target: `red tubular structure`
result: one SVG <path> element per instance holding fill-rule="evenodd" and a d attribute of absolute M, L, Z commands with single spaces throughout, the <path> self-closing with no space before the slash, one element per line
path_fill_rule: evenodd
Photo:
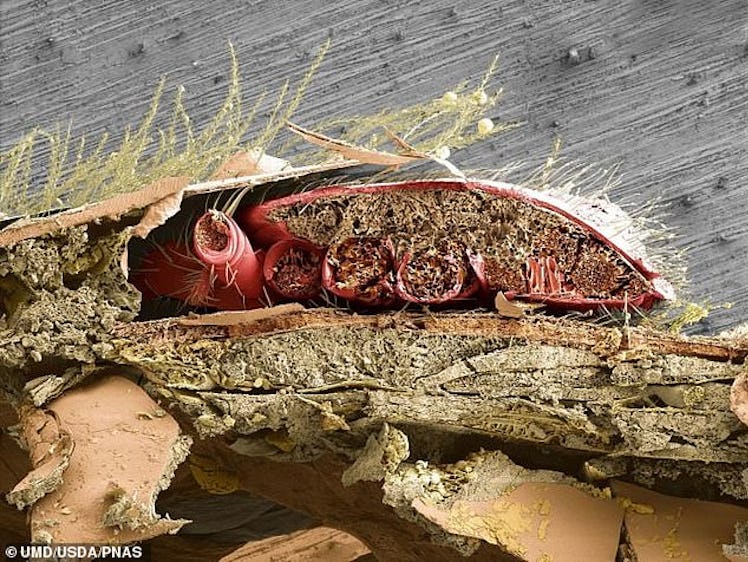
<path fill-rule="evenodd" d="M 211 270 L 193 255 L 185 244 L 170 242 L 163 246 L 156 248 L 146 255 L 139 267 L 133 274 L 130 280 L 143 294 L 144 300 L 151 300 L 160 296 L 174 298 L 192 306 L 216 308 L 227 310 L 236 310 L 244 308 L 245 300 L 240 293 L 233 288 L 216 285 L 211 278 Z"/>
<path fill-rule="evenodd" d="M 216 297 L 225 292 L 236 292 L 244 303 L 240 308 L 255 308 L 260 306 L 260 300 L 263 294 L 262 263 L 260 257 L 255 253 L 247 236 L 233 219 L 220 211 L 211 210 L 199 218 L 195 224 L 193 232 L 193 244 L 195 256 L 210 269 L 212 276 L 215 280 L 213 284 Z M 216 308 L 227 309 L 218 297 L 217 298 Z"/>
<path fill-rule="evenodd" d="M 239 221 L 251 238 L 259 247 L 268 248 L 278 241 L 294 239 L 294 237 L 288 230 L 285 224 L 272 221 L 267 218 L 268 213 L 273 207 L 273 200 L 268 203 L 263 205 L 246 207 L 241 213 Z"/>
<path fill-rule="evenodd" d="M 306 240 L 298 239 L 286 239 L 277 242 L 270 247 L 265 257 L 263 268 L 263 276 L 268 286 L 273 293 L 284 299 L 297 300 L 305 300 L 315 298 L 321 292 L 321 279 L 323 255 L 323 250 Z"/>
<path fill-rule="evenodd" d="M 262 268 L 262 254 L 255 253 L 246 235 L 232 219 L 219 211 L 210 211 L 198 219 L 194 226 L 192 249 L 183 243 L 171 242 L 156 248 L 147 254 L 130 279 L 141 291 L 145 300 L 161 296 L 174 298 L 193 306 L 216 308 L 222 310 L 237 310 L 262 306 L 263 287 Z"/>
<path fill-rule="evenodd" d="M 424 304 L 440 304 L 450 301 L 466 298 L 474 294 L 479 288 L 477 277 L 472 271 L 464 250 L 447 243 L 427 250 L 405 255 L 398 266 L 395 289 L 398 296 L 406 301 Z"/>
<path fill-rule="evenodd" d="M 322 285 L 334 295 L 353 301 L 376 306 L 388 306 L 395 302 L 392 285 L 394 274 L 394 253 L 391 240 L 368 237 L 351 237 L 338 244 L 331 245 L 325 257 L 322 272 Z"/>

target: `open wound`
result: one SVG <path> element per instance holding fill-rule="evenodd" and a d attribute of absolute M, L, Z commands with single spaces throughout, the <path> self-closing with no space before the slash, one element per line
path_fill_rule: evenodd
<path fill-rule="evenodd" d="M 459 308 L 488 306 L 499 291 L 509 299 L 540 303 L 557 310 L 593 310 L 601 307 L 622 308 L 627 305 L 647 308 L 659 300 L 672 297 L 670 286 L 637 255 L 633 255 L 593 226 L 592 222 L 559 199 L 514 186 L 481 181 L 433 180 L 370 185 L 334 185 L 256 204 L 240 205 L 233 217 L 214 209 L 196 217 L 179 240 L 155 244 L 133 265 L 131 279 L 147 300 L 167 296 L 192 306 L 225 310 L 254 308 L 292 301 L 316 305 L 342 304 L 365 309 L 401 308 L 407 303 Z"/>

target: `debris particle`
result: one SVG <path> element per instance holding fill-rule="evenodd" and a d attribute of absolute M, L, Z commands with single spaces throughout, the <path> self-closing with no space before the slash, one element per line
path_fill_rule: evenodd
<path fill-rule="evenodd" d="M 566 58 L 566 62 L 571 66 L 577 65 L 581 62 L 581 58 L 579 53 L 577 49 L 573 47 L 567 51 Z"/>
<path fill-rule="evenodd" d="M 495 126 L 493 121 L 489 118 L 483 118 L 478 121 L 477 128 L 478 132 L 482 135 L 486 135 L 490 133 L 494 130 Z"/>

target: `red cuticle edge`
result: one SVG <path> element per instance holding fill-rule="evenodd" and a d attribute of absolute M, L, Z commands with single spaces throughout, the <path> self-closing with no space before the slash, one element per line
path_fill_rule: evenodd
<path fill-rule="evenodd" d="M 257 206 L 251 206 L 239 211 L 238 220 L 244 229 L 255 243 L 264 248 L 268 248 L 277 242 L 284 240 L 290 240 L 295 238 L 288 230 L 285 223 L 272 221 L 267 217 L 273 208 L 272 202 Z"/>
<path fill-rule="evenodd" d="M 263 276 L 269 288 L 281 298 L 295 300 L 305 300 L 314 298 L 320 293 L 322 282 L 322 266 L 324 250 L 306 239 L 298 239 L 282 240 L 277 242 L 268 249 L 263 266 Z"/>

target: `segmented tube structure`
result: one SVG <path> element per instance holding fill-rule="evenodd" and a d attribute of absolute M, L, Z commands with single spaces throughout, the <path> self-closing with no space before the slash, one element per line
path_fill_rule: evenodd
<path fill-rule="evenodd" d="M 229 310 L 239 310 L 263 306 L 262 255 L 255 253 L 246 235 L 232 218 L 218 211 L 210 211 L 197 219 L 192 232 L 192 246 L 174 241 L 156 247 L 147 254 L 131 277 L 131 282 L 140 289 L 145 301 L 160 296 L 175 298 L 193 306 Z"/>

